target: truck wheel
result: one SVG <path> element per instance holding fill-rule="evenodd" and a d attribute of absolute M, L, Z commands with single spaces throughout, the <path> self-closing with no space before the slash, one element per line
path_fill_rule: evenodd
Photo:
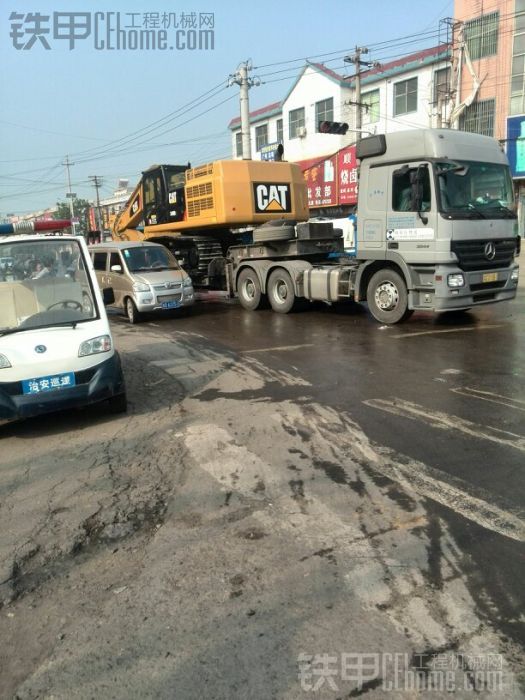
<path fill-rule="evenodd" d="M 279 313 L 287 313 L 291 311 L 294 305 L 295 299 L 295 292 L 292 280 L 288 272 L 282 269 L 276 269 L 270 275 L 268 282 L 268 295 L 272 309 Z"/>
<path fill-rule="evenodd" d="M 237 282 L 237 291 L 240 303 L 246 310 L 257 310 L 262 306 L 263 296 L 260 283 L 256 272 L 250 268 L 245 268 L 240 273 Z"/>
<path fill-rule="evenodd" d="M 295 238 L 295 227 L 291 225 L 286 225 L 282 226 L 261 226 L 253 231 L 253 242 L 258 243 L 289 240 Z"/>
<path fill-rule="evenodd" d="M 133 325 L 139 322 L 141 318 L 135 304 L 130 297 L 126 298 L 125 307 L 127 317 L 131 325 Z"/>
<path fill-rule="evenodd" d="M 370 311 L 374 318 L 378 321 L 385 324 L 396 324 L 406 319 L 412 313 L 408 308 L 408 294 L 405 282 L 401 276 L 395 271 L 391 269 L 385 269 L 377 271 L 371 278 L 367 290 L 367 300 Z"/>

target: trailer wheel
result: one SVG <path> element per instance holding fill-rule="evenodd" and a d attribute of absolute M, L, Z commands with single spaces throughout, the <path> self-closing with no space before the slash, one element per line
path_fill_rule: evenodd
<path fill-rule="evenodd" d="M 250 268 L 245 268 L 240 273 L 237 282 L 237 291 L 240 303 L 246 310 L 257 310 L 262 306 L 263 296 L 260 283 L 256 272 Z"/>
<path fill-rule="evenodd" d="M 413 313 L 408 309 L 408 293 L 405 280 L 394 270 L 386 268 L 377 272 L 371 277 L 367 290 L 367 300 L 370 312 L 375 319 L 381 323 L 388 324 L 395 324 L 404 320 Z"/>
<path fill-rule="evenodd" d="M 268 282 L 268 295 L 272 309 L 276 312 L 281 313 L 287 313 L 291 311 L 294 305 L 296 299 L 295 292 L 292 280 L 288 272 L 283 269 L 276 269 L 270 275 Z"/>

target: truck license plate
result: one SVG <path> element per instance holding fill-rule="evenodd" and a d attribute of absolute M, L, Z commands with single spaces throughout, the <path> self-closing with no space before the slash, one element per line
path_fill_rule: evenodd
<path fill-rule="evenodd" d="M 485 273 L 482 278 L 482 282 L 484 283 L 488 283 L 495 282 L 498 280 L 498 273 Z"/>
<path fill-rule="evenodd" d="M 74 372 L 60 374 L 41 377 L 25 380 L 22 381 L 23 394 L 37 394 L 62 389 L 69 388 L 76 385 Z"/>

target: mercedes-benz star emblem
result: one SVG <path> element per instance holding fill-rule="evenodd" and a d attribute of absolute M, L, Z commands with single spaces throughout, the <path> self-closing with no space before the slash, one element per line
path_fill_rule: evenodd
<path fill-rule="evenodd" d="M 41 354 L 46 352 L 47 351 L 47 347 L 44 345 L 37 345 L 35 348 L 35 352 Z"/>
<path fill-rule="evenodd" d="M 484 254 L 486 259 L 488 260 L 492 260 L 495 258 L 496 252 L 495 243 L 491 241 L 487 243 L 486 244 L 484 248 Z"/>

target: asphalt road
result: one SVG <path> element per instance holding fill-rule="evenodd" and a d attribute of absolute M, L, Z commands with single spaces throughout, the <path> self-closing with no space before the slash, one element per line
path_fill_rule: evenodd
<path fill-rule="evenodd" d="M 419 678 L 421 697 L 494 697 L 524 697 L 524 610 L 525 292 L 515 302 L 453 317 L 416 314 L 404 326 L 380 327 L 361 307 L 331 308 L 323 306 L 288 316 L 242 310 L 237 304 L 217 301 L 198 304 L 187 318 L 149 318 L 133 328 L 119 315 L 112 315 L 114 335 L 123 358 L 130 401 L 129 415 L 112 419 L 97 409 L 1 427 L 0 497 L 0 698 L 327 698 L 415 696 L 414 678 Z M 449 687 L 429 687 L 442 682 L 446 662 Z M 487 676 L 487 663 L 498 674 Z"/>

